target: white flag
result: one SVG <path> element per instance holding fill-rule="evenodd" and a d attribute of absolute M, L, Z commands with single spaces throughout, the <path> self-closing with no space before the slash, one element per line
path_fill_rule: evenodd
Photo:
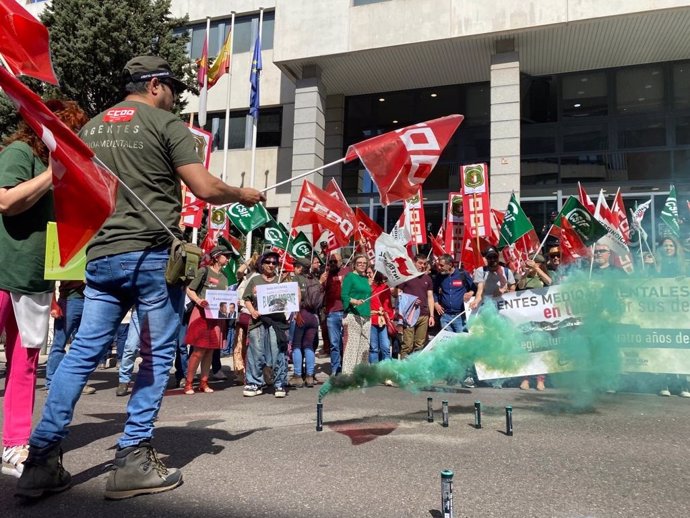
<path fill-rule="evenodd" d="M 409 257 L 404 246 L 397 241 L 390 235 L 382 232 L 375 242 L 375 270 L 381 273 L 387 277 L 387 285 L 393 287 L 419 276 L 424 272 L 419 272 L 413 262 Z"/>

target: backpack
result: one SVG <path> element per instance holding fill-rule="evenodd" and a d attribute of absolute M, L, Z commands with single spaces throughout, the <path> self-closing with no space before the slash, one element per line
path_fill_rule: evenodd
<path fill-rule="evenodd" d="M 310 312 L 315 313 L 319 312 L 324 303 L 325 292 L 319 280 L 307 278 L 306 286 L 304 291 L 304 295 L 302 301 L 302 307 Z"/>

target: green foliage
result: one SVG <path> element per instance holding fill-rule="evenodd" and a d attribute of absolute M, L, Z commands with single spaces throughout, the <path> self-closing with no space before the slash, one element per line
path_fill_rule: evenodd
<path fill-rule="evenodd" d="M 136 55 L 158 54 L 168 60 L 175 75 L 192 85 L 195 77 L 191 62 L 185 50 L 189 37 L 186 31 L 180 30 L 188 23 L 188 18 L 173 18 L 170 12 L 171 0 L 54 0 L 42 13 L 41 20 L 47 27 L 50 33 L 52 58 L 56 74 L 60 82 L 59 91 L 48 85 L 45 93 L 49 96 L 62 96 L 75 100 L 92 116 L 123 99 L 121 72 L 127 61 Z"/>

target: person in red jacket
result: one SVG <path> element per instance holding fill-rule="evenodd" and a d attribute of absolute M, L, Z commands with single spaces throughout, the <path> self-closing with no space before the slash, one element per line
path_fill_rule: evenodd
<path fill-rule="evenodd" d="M 371 313 L 371 322 L 369 362 L 371 364 L 390 358 L 390 341 L 386 321 L 393 319 L 394 313 L 391 302 L 391 291 L 385 282 L 386 279 L 381 272 L 376 272 L 372 284 Z"/>

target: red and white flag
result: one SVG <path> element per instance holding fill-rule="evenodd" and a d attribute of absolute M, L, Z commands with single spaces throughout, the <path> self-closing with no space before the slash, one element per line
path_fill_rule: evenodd
<path fill-rule="evenodd" d="M 562 257 L 561 260 L 562 265 L 566 265 L 574 262 L 580 259 L 589 259 L 591 256 L 591 249 L 584 244 L 565 217 L 561 216 L 561 226 L 553 225 L 551 234 L 559 239 Z"/>
<path fill-rule="evenodd" d="M 95 161 L 93 151 L 46 106 L 39 97 L 5 69 L 0 66 L 0 86 L 17 106 L 21 116 L 43 141 L 50 151 L 54 202 L 60 252 L 60 263 L 62 267 L 83 248 L 100 229 L 105 221 L 115 210 L 117 187 L 117 178 Z"/>
<path fill-rule="evenodd" d="M 628 247 L 622 234 L 618 227 L 618 221 L 607 204 L 603 190 L 600 190 L 599 196 L 595 207 L 594 216 L 604 227 L 607 231 L 607 235 L 601 238 L 600 241 L 607 244 L 614 253 L 622 259 L 630 255 Z"/>
<path fill-rule="evenodd" d="M 356 218 L 354 212 L 350 207 L 345 197 L 335 179 L 331 179 L 325 190 L 329 195 L 342 203 L 347 209 L 347 214 L 344 216 L 349 220 L 354 222 Z M 327 242 L 327 252 L 329 253 L 339 248 L 349 244 L 349 238 L 345 241 L 340 240 L 336 234 L 330 232 Z M 320 237 L 328 230 L 320 224 L 312 224 L 312 231 L 315 245 L 319 241 Z"/>
<path fill-rule="evenodd" d="M 619 189 L 618 189 L 611 208 L 611 212 L 617 227 L 625 241 L 626 244 L 630 242 L 630 228 L 622 196 Z"/>
<path fill-rule="evenodd" d="M 53 69 L 49 45 L 49 35 L 45 26 L 21 6 L 17 0 L 0 0 L 0 52 L 10 67 L 13 73 L 27 75 L 58 86 L 58 82 Z"/>
<path fill-rule="evenodd" d="M 380 193 L 382 205 L 386 206 L 395 201 L 406 200 L 414 195 L 418 188 L 431 173 L 448 142 L 464 118 L 462 115 L 451 115 L 406 127 L 380 135 L 350 146 L 347 151 L 345 161 L 349 162 L 358 157 L 369 172 Z"/>
<path fill-rule="evenodd" d="M 462 249 L 461 254 L 461 259 L 462 267 L 467 271 L 471 273 L 476 269 L 485 265 L 485 263 L 481 252 L 489 246 L 489 244 L 485 238 L 479 238 L 473 237 L 467 227 L 464 232 Z"/>
<path fill-rule="evenodd" d="M 580 203 L 586 207 L 590 214 L 594 215 L 596 207 L 582 185 L 578 181 L 578 195 Z"/>
<path fill-rule="evenodd" d="M 324 228 L 332 232 L 338 242 L 347 243 L 353 235 L 355 228 L 354 213 L 347 203 L 337 199 L 308 181 L 304 181 L 292 222 L 292 229 L 305 225 L 319 224 Z"/>
<path fill-rule="evenodd" d="M 445 227 L 441 226 L 436 236 L 434 236 L 429 232 L 428 239 L 432 247 L 432 252 L 435 257 L 439 257 L 445 254 L 443 232 L 444 234 L 444 228 Z"/>
<path fill-rule="evenodd" d="M 390 235 L 382 232 L 376 241 L 375 248 L 375 269 L 387 277 L 387 283 L 391 288 L 421 275 L 422 273 L 418 271 L 415 265 L 408 255 L 404 247 Z"/>
<path fill-rule="evenodd" d="M 182 211 L 181 209 L 182 224 L 188 227 L 200 229 L 203 217 L 203 212 L 207 205 L 205 201 L 198 198 L 183 184 L 183 194 L 184 192 Z"/>

